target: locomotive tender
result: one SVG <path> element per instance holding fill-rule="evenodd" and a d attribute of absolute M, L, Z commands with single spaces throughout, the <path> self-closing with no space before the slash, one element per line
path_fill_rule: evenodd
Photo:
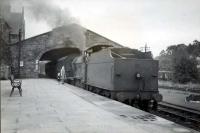
<path fill-rule="evenodd" d="M 159 94 L 158 89 L 158 61 L 152 59 L 152 58 L 148 53 L 144 53 L 134 49 L 126 48 L 115 48 L 110 46 L 104 45 L 97 45 L 99 46 L 94 46 L 86 50 L 83 55 L 75 58 L 72 63 L 72 68 L 74 76 L 73 77 L 73 83 L 77 86 L 82 87 L 88 90 L 122 102 L 132 105 L 137 104 L 140 108 L 145 109 L 151 108 L 156 109 L 157 107 L 157 102 L 160 102 L 162 99 L 162 95 Z"/>

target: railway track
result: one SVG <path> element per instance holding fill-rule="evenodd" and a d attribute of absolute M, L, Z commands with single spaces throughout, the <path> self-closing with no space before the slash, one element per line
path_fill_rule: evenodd
<path fill-rule="evenodd" d="M 200 112 L 196 110 L 186 108 L 172 104 L 164 102 L 162 102 L 158 104 L 158 110 L 155 112 L 151 112 L 154 114 L 165 118 L 170 120 L 187 127 L 194 129 L 198 131 L 200 131 Z"/>

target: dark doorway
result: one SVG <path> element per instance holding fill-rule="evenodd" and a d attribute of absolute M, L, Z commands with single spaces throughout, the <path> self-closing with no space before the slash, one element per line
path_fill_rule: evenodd
<path fill-rule="evenodd" d="M 57 76 L 58 71 L 61 63 L 60 63 L 61 61 L 59 61 L 63 58 L 79 55 L 80 55 L 81 52 L 80 51 L 78 48 L 58 48 L 60 49 L 55 49 L 48 51 L 43 54 L 38 62 L 39 77 L 44 78 L 56 78 Z M 64 65 L 65 64 L 70 64 L 70 62 L 65 62 L 65 61 L 63 62 L 62 60 L 62 64 Z M 68 69 L 67 67 L 66 69 Z"/>

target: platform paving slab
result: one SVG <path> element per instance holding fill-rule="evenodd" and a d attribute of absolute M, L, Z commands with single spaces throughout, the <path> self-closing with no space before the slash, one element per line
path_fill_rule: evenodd
<path fill-rule="evenodd" d="M 9 94 L 11 90 L 11 86 L 9 81 L 1 81 L 1 133 L 162 133 L 197 133 L 196 131 L 180 126 L 174 123 L 156 116 L 150 114 L 132 107 L 126 105 L 103 97 L 73 86 L 66 84 L 59 84 L 56 80 L 46 79 L 23 79 L 22 82 L 23 95 L 21 98 L 17 90 L 15 90 L 11 98 Z"/>

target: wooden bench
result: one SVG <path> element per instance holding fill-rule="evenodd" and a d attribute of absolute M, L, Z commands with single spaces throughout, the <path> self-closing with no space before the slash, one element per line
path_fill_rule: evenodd
<path fill-rule="evenodd" d="M 20 96 L 22 96 L 22 88 L 21 87 L 22 81 L 18 80 L 15 79 L 13 74 L 12 76 L 11 74 L 10 79 L 10 80 L 12 88 L 10 95 L 11 98 L 12 94 L 13 93 L 15 88 L 18 88 Z"/>

